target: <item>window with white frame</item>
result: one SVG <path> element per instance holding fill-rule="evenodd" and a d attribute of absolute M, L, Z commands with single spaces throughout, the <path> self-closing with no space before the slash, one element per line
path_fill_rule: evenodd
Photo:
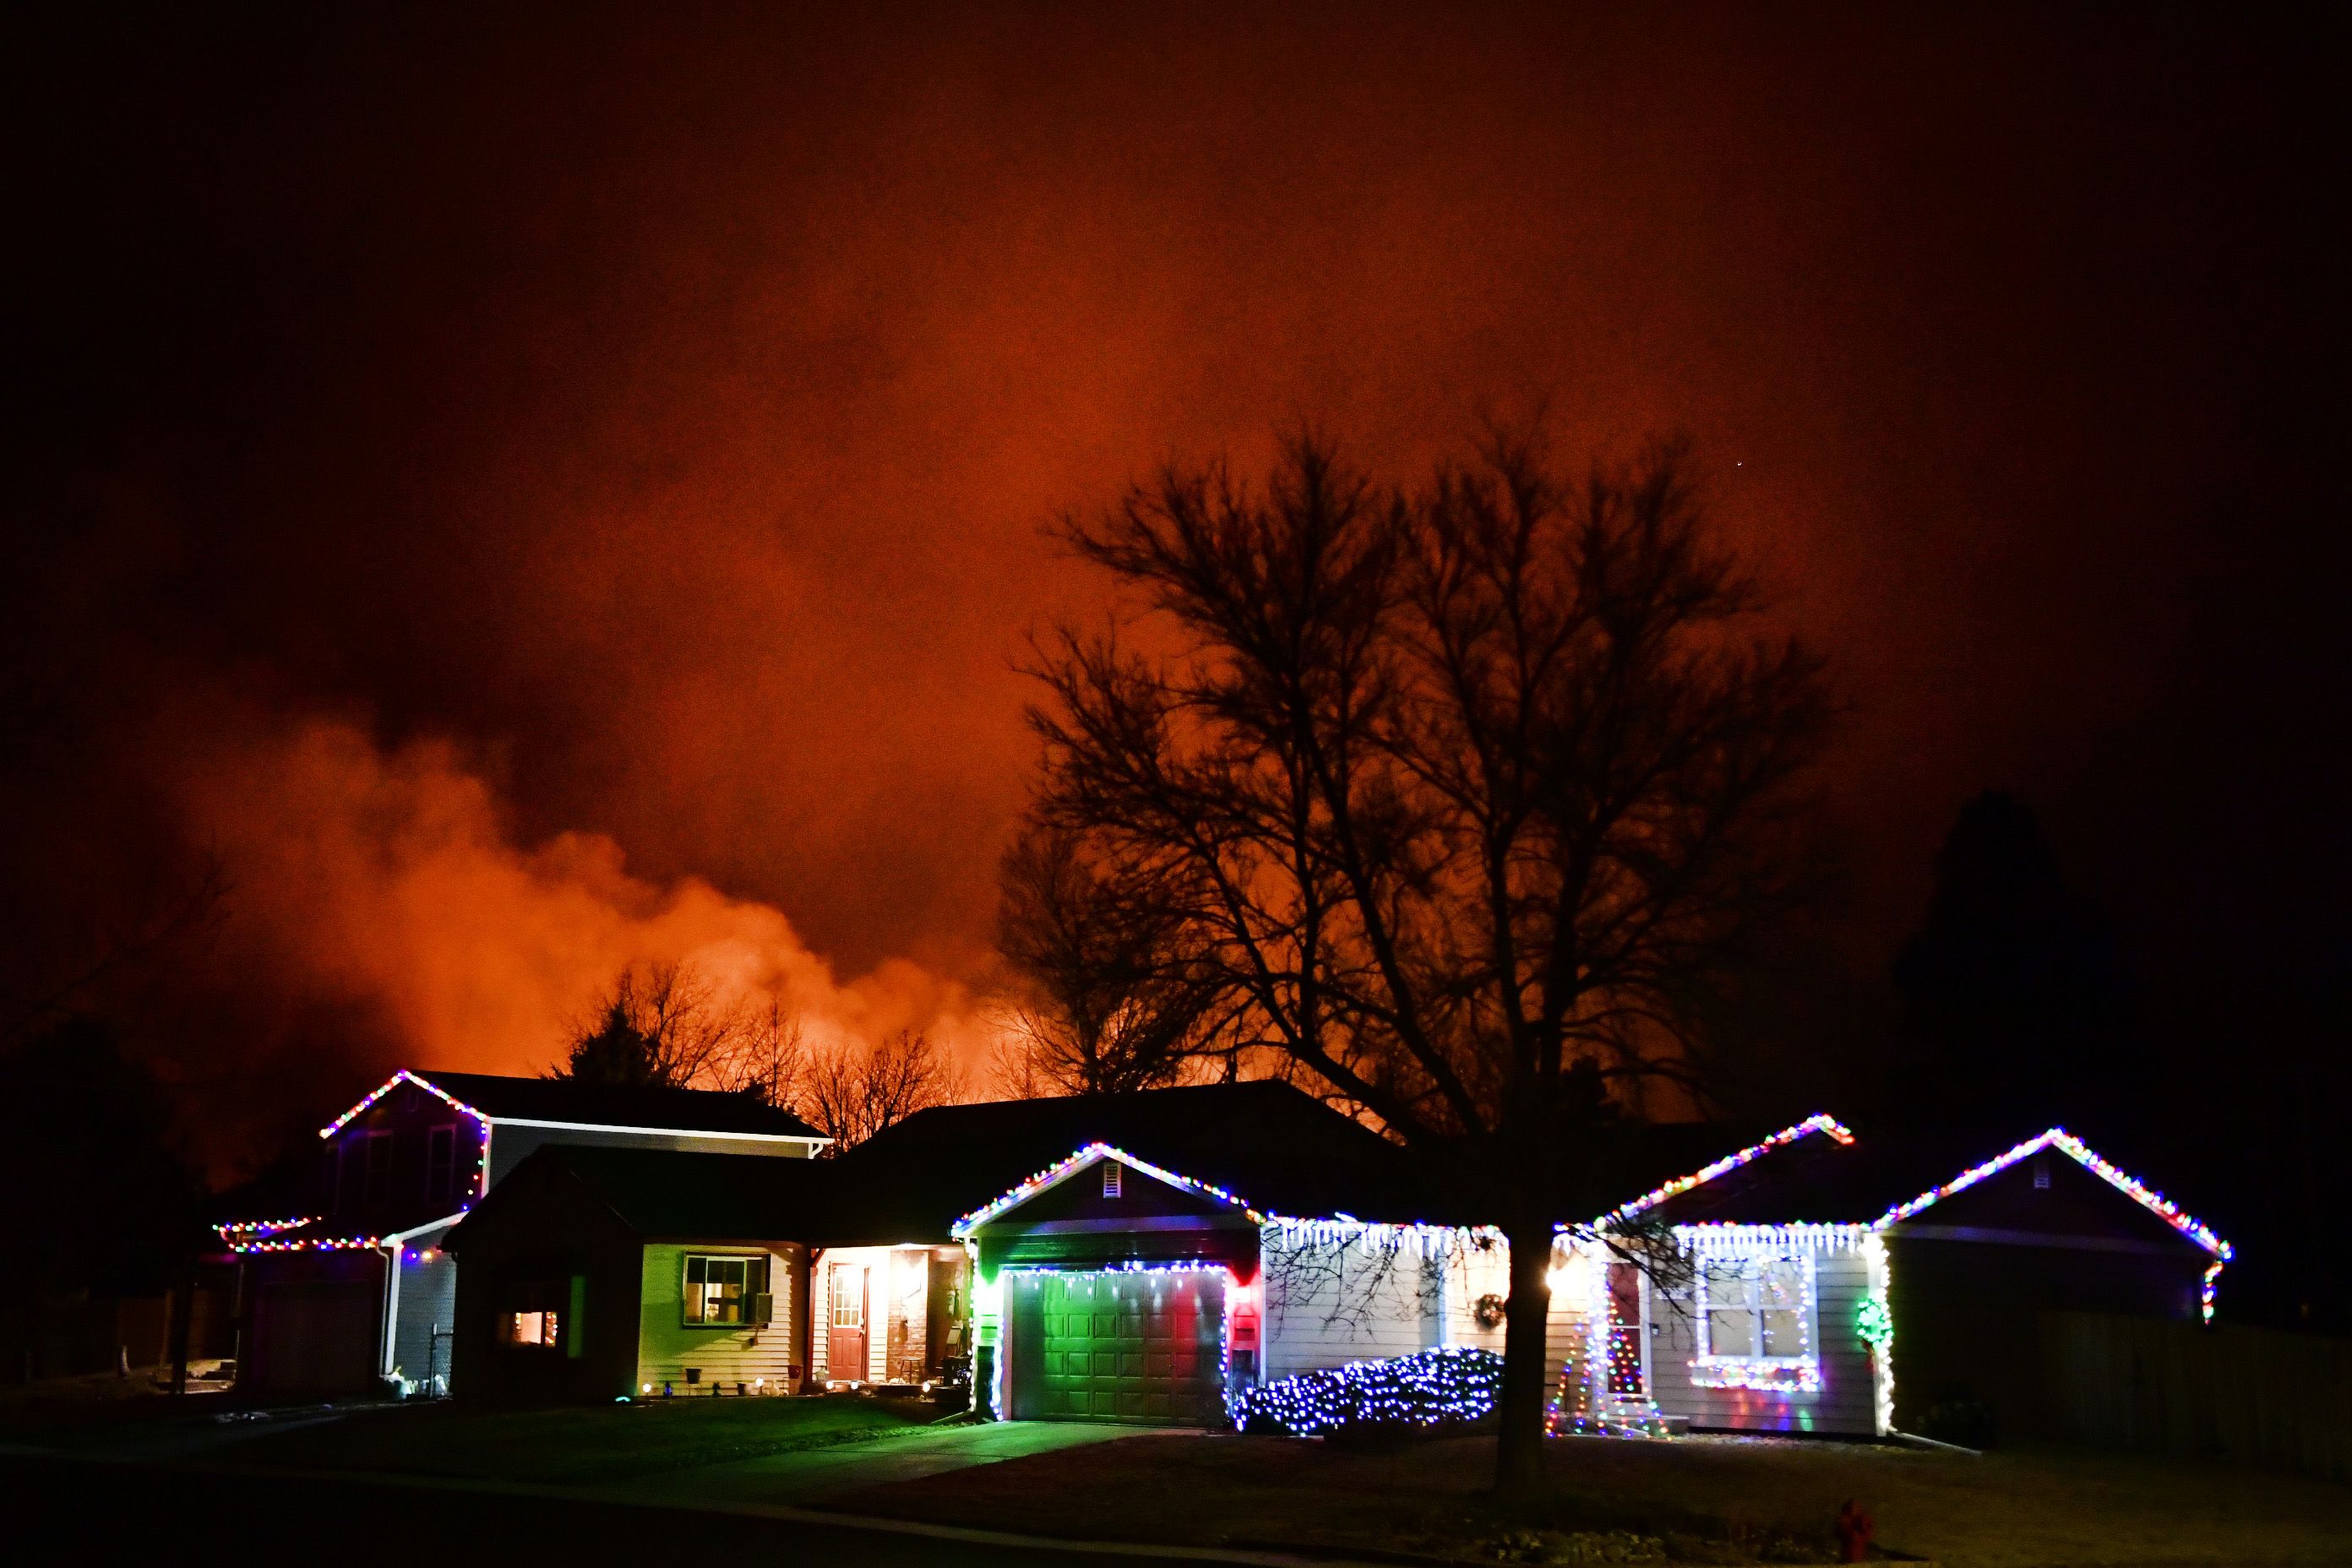
<path fill-rule="evenodd" d="M 689 1255 L 685 1258 L 684 1321 L 692 1326 L 736 1326 L 754 1324 L 765 1321 L 761 1314 L 767 1290 L 768 1259 L 764 1257 Z"/>
<path fill-rule="evenodd" d="M 1701 1258 L 1696 1279 L 1697 1353 L 1693 1363 L 1693 1381 L 1703 1386 L 1738 1386 L 1766 1390 L 1808 1390 L 1818 1387 L 1815 1269 L 1811 1254 Z"/>

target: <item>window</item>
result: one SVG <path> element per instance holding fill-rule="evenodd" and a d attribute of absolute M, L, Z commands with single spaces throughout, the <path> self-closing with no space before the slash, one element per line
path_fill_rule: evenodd
<path fill-rule="evenodd" d="M 862 1266 L 835 1266 L 830 1272 L 830 1326 L 838 1329 L 860 1329 L 864 1322 L 866 1270 Z"/>
<path fill-rule="evenodd" d="M 1705 1260 L 1699 1269 L 1697 1300 L 1698 1354 L 1693 1361 L 1693 1383 L 1700 1386 L 1735 1386 L 1768 1391 L 1809 1391 L 1819 1387 L 1819 1362 L 1814 1351 L 1815 1283 L 1813 1259 L 1809 1256 Z"/>
<path fill-rule="evenodd" d="M 504 1316 L 502 1338 L 506 1343 L 519 1346 L 552 1349 L 561 1346 L 561 1314 L 553 1310 L 534 1310 L 511 1312 Z"/>
<path fill-rule="evenodd" d="M 455 1141 L 457 1128 L 453 1125 L 432 1127 L 428 1134 L 425 1173 L 425 1196 L 428 1203 L 446 1203 L 453 1197 L 455 1179 Z"/>
<path fill-rule="evenodd" d="M 368 1207 L 381 1206 L 390 1199 L 394 1146 L 392 1134 L 387 1131 L 369 1131 L 358 1141 L 357 1150 L 363 1173 L 362 1202 Z"/>
<path fill-rule="evenodd" d="M 1122 1166 L 1116 1160 L 1106 1160 L 1102 1168 L 1102 1195 L 1107 1198 L 1116 1198 L 1121 1196 L 1122 1178 Z"/>
<path fill-rule="evenodd" d="M 754 1324 L 765 1321 L 768 1258 L 761 1257 L 690 1255 L 685 1259 L 684 1321 L 688 1325 L 713 1326 Z"/>

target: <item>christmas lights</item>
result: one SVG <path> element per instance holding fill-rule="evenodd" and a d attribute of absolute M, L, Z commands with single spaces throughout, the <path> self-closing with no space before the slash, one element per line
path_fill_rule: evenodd
<path fill-rule="evenodd" d="M 1875 1433 L 1882 1437 L 1894 1430 L 1895 1373 L 1892 1353 L 1895 1328 L 1889 1300 L 1890 1281 L 1889 1253 L 1884 1236 L 1874 1232 L 1863 1245 L 1866 1273 L 1866 1297 L 1857 1309 L 1857 1331 L 1868 1345 L 1873 1372 Z"/>
<path fill-rule="evenodd" d="M 1100 1159 L 1109 1158 L 1181 1190 L 1190 1191 L 1242 1210 L 1255 1223 L 1263 1223 L 1265 1217 L 1234 1194 L 1215 1185 L 1174 1173 L 1127 1153 L 1105 1142 L 1091 1142 L 959 1220 L 950 1232 L 959 1240 L 1001 1214 L 1013 1208 Z"/>
<path fill-rule="evenodd" d="M 1433 1429 L 1478 1421 L 1494 1410 L 1501 1386 L 1503 1358 L 1498 1352 L 1474 1347 L 1447 1347 L 1385 1360 L 1353 1362 L 1333 1368 L 1310 1372 L 1247 1389 L 1232 1400 L 1238 1426 L 1311 1436 L 1365 1426 L 1402 1426 Z"/>
<path fill-rule="evenodd" d="M 1786 1128 L 1758 1143 L 1716 1162 L 1689 1175 L 1675 1179 L 1593 1221 L 1593 1228 L 1599 1229 L 1627 1220 L 1665 1201 L 1715 1179 L 1762 1155 L 1813 1133 L 1825 1134 L 1843 1145 L 1854 1142 L 1854 1135 L 1833 1118 L 1822 1112 Z"/>
<path fill-rule="evenodd" d="M 230 1250 L 240 1253 L 278 1253 L 282 1252 L 359 1250 L 379 1247 L 383 1238 L 376 1237 L 305 1238 L 287 1241 L 259 1240 L 230 1244 Z"/>
<path fill-rule="evenodd" d="M 2053 1127 L 1938 1186 L 1887 1211 L 1873 1226 L 1883 1231 L 2000 1172 L 2044 1148 L 2054 1147 L 2142 1205 L 2214 1258 L 2217 1263 L 2208 1270 L 2202 1293 L 2205 1315 L 2210 1321 L 2214 1284 L 2221 1265 L 2233 1259 L 2233 1248 L 2208 1227 L 2158 1193 L 2120 1170 L 2060 1127 Z"/>
<path fill-rule="evenodd" d="M 317 1223 L 321 1216 L 305 1216 L 278 1220 L 236 1221 L 215 1224 L 213 1227 L 225 1242 L 232 1242 L 233 1237 L 241 1238 L 266 1236 Z"/>
<path fill-rule="evenodd" d="M 385 1095 L 404 1082 L 414 1084 L 436 1097 L 487 1128 L 491 1119 L 474 1108 L 450 1095 L 424 1078 L 404 1068 L 319 1132 L 320 1139 L 329 1138 L 357 1117 L 362 1114 Z"/>
<path fill-rule="evenodd" d="M 1820 1363 L 1812 1339 L 1817 1299 L 1816 1257 L 1811 1249 L 1776 1253 L 1756 1249 L 1701 1262 L 1696 1273 L 1696 1331 L 1697 1353 L 1691 1359 L 1690 1374 L 1693 1386 L 1785 1394 L 1818 1392 L 1822 1385 Z M 1756 1351 L 1717 1354 L 1713 1348 L 1714 1319 L 1718 1311 L 1750 1316 Z M 1763 1349 L 1769 1331 L 1763 1320 L 1773 1315 L 1794 1320 L 1798 1343 L 1793 1353 L 1773 1353 Z M 1774 1281 L 1767 1273 L 1779 1264 L 1796 1264 L 1795 1303 L 1774 1305 L 1766 1295 Z M 1711 1288 L 1728 1281 L 1738 1284 L 1736 1300 L 1714 1301 Z M 1726 1263 L 1736 1265 L 1736 1275 L 1726 1269 Z"/>

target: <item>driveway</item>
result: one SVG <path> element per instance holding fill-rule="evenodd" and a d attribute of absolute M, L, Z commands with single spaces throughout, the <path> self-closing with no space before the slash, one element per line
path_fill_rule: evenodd
<path fill-rule="evenodd" d="M 1182 1436 L 1163 1428 L 1086 1423 L 1005 1422 L 949 1428 L 661 1473 L 637 1480 L 597 1488 L 600 1494 L 620 1500 L 689 1507 L 736 1506 L 803 1506 L 834 1494 L 1111 1440 L 1182 1441 Z"/>

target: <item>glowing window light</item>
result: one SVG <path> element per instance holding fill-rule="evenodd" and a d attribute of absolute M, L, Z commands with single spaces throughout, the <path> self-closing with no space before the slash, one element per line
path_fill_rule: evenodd
<path fill-rule="evenodd" d="M 1827 1113 L 1820 1113 L 1775 1133 L 1758 1143 L 1716 1162 L 1693 1173 L 1675 1179 L 1600 1217 L 1592 1224 L 1596 1229 L 1629 1219 L 1675 1196 L 1715 1179 L 1769 1152 L 1814 1133 L 1825 1134 L 1843 1145 L 1855 1142 L 1853 1133 Z"/>

